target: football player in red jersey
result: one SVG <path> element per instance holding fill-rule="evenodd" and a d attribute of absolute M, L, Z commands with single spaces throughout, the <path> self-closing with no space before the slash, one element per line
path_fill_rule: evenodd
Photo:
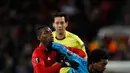
<path fill-rule="evenodd" d="M 56 57 L 57 53 L 58 52 L 51 49 L 52 48 L 51 44 L 53 41 L 52 31 L 49 27 L 45 26 L 43 26 L 37 29 L 37 37 L 40 42 L 40 44 L 34 51 L 32 55 L 32 62 L 34 70 L 34 73 L 59 73 L 60 68 L 63 67 L 67 66 L 68 65 L 63 62 L 59 62 L 55 64 L 56 60 L 57 61 Z M 68 48 L 66 48 L 73 52 L 77 54 L 82 57 L 85 57 L 85 53 L 83 51 L 79 49 L 74 49 L 70 47 Z"/>

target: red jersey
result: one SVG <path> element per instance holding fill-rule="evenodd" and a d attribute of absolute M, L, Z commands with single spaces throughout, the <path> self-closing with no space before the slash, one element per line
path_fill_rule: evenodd
<path fill-rule="evenodd" d="M 59 73 L 60 68 L 61 68 L 60 64 L 57 64 L 53 65 L 56 61 L 55 62 L 56 57 L 56 53 L 57 52 L 53 51 L 49 53 L 46 53 L 46 48 L 44 46 L 40 45 L 39 44 L 39 48 L 38 46 L 34 51 L 32 55 L 32 62 L 34 69 L 34 73 Z M 74 53 L 75 53 L 82 57 L 85 57 L 85 54 L 82 50 L 74 48 L 68 47 L 67 46 L 68 49 Z"/>

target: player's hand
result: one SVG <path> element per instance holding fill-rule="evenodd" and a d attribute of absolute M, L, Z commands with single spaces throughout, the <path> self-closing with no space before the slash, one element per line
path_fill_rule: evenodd
<path fill-rule="evenodd" d="M 62 53 L 57 53 L 56 58 L 57 63 L 58 62 L 62 62 L 65 61 L 66 58 L 65 55 L 61 54 Z"/>
<path fill-rule="evenodd" d="M 68 62 L 62 61 L 64 62 L 56 62 L 52 65 L 59 64 L 61 65 L 61 69 L 63 67 L 70 67 L 70 63 Z"/>
<path fill-rule="evenodd" d="M 73 69 L 78 69 L 79 63 L 78 63 L 74 61 L 70 61 L 69 64 L 70 62 L 70 67 L 75 68 Z"/>
<path fill-rule="evenodd" d="M 62 68 L 63 67 L 70 67 L 70 63 L 68 62 L 62 61 L 64 62 L 60 62 Z"/>

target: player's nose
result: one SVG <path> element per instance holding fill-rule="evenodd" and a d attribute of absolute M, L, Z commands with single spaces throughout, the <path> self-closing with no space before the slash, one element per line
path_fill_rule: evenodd
<path fill-rule="evenodd" d="M 59 23 L 58 28 L 61 28 L 63 26 L 60 24 Z"/>

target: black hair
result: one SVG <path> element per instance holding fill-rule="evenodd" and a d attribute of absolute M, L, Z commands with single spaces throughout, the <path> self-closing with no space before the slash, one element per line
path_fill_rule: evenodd
<path fill-rule="evenodd" d="M 93 51 L 88 54 L 88 64 L 90 64 L 98 62 L 102 60 L 105 60 L 109 58 L 109 55 L 107 51 L 103 49 L 97 49 Z"/>
<path fill-rule="evenodd" d="M 47 25 L 44 25 L 36 27 L 36 35 L 39 36 L 44 28 L 49 27 Z"/>
<path fill-rule="evenodd" d="M 52 20 L 54 23 L 54 18 L 57 17 L 64 17 L 65 18 L 65 22 L 68 22 L 69 18 L 64 12 L 55 12 L 57 13 L 53 13 L 52 16 Z"/>

